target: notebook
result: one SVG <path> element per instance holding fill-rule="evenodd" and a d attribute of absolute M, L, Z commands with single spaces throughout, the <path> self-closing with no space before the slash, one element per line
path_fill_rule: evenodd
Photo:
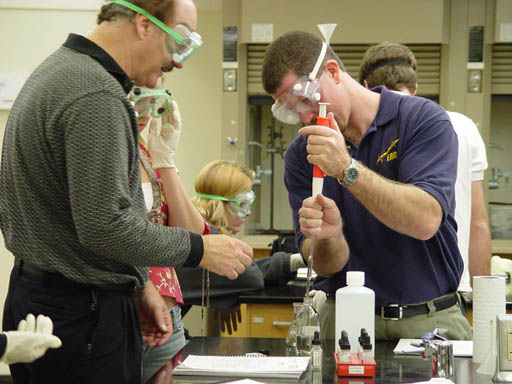
<path fill-rule="evenodd" d="M 307 280 L 307 268 L 299 268 L 297 271 L 297 275 L 296 280 Z M 313 279 L 317 276 L 315 272 L 313 270 L 312 273 L 311 278 Z"/>
<path fill-rule="evenodd" d="M 309 363 L 310 358 L 306 356 L 296 356 L 282 357 L 278 356 L 264 357 L 232 356 L 212 356 L 190 355 L 174 369 L 173 376 L 185 375 L 198 376 L 210 376 L 249 377 L 272 378 L 291 378 L 298 379 L 307 368 Z"/>

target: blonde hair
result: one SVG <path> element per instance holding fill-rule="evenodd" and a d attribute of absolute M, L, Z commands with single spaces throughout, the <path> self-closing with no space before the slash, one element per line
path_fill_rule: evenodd
<path fill-rule="evenodd" d="M 242 165 L 233 162 L 222 160 L 217 160 L 209 163 L 202 169 L 196 178 L 195 185 L 195 189 L 198 193 L 221 196 L 231 198 L 244 190 L 248 184 L 252 184 L 253 179 L 255 175 L 254 171 Z M 228 227 L 228 223 L 224 207 L 227 203 L 220 200 L 203 198 L 204 197 L 194 196 L 192 202 L 202 216 L 219 229 L 222 234 L 232 234 Z"/>

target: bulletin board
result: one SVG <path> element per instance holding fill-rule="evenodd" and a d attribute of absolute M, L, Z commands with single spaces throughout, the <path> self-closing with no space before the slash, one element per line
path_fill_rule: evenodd
<path fill-rule="evenodd" d="M 6 75 L 0 74 L 0 110 L 6 110 L 10 109 L 12 105 L 23 85 L 26 79 L 26 74 Z"/>

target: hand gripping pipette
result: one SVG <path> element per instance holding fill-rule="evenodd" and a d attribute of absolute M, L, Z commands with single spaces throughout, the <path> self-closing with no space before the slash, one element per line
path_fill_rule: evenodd
<path fill-rule="evenodd" d="M 322 192 L 324 180 L 324 173 L 318 166 L 314 165 L 313 173 L 312 186 L 312 196 L 315 197 Z M 314 235 L 311 239 L 309 254 L 308 259 L 307 279 L 306 292 L 305 297 L 308 298 L 311 287 L 311 278 L 313 263 Z M 329 127 L 329 120 L 327 117 L 327 106 L 330 103 L 325 103 L 319 102 L 319 115 L 317 118 L 317 125 Z"/>
<path fill-rule="evenodd" d="M 312 196 L 316 196 L 322 192 L 324 173 L 316 164 L 313 171 L 312 188 Z M 305 299 L 305 302 L 309 296 L 309 293 L 311 289 L 311 277 L 313 265 L 314 236 L 311 237 L 310 250 L 308 259 L 307 280 Z M 317 25 L 327 45 L 328 45 L 331 37 L 337 24 L 319 24 Z M 320 125 L 329 127 L 329 121 L 327 117 L 327 105 L 330 103 L 319 103 L 319 115 L 317 118 L 317 125 Z"/>

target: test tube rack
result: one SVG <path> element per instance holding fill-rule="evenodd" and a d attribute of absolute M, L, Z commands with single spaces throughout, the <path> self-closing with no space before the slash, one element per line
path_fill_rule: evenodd
<path fill-rule="evenodd" d="M 376 363 L 372 357 L 371 361 L 363 363 L 361 358 L 360 353 L 350 353 L 349 363 L 341 363 L 337 352 L 334 352 L 335 360 L 337 368 L 337 373 L 339 377 L 375 377 L 375 373 Z"/>

